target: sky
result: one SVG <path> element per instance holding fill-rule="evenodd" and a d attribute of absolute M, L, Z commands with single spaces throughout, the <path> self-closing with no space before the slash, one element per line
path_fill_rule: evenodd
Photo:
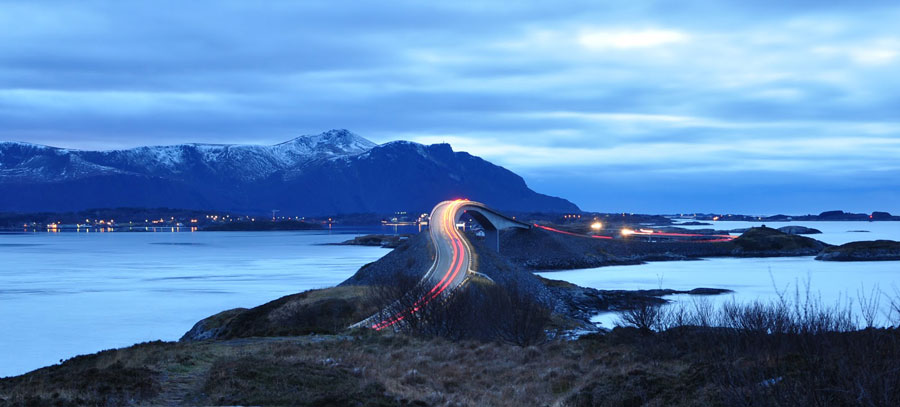
<path fill-rule="evenodd" d="M 483 1 L 474 2 L 372 1 L 196 1 L 86 2 L 33 1 L 0 3 L 0 140 L 30 142 L 70 148 L 103 149 L 192 142 L 270 144 L 342 127 L 378 143 L 401 139 L 427 143 L 445 142 L 521 174 L 534 190 L 571 199 L 583 209 L 602 212 L 800 214 L 836 209 L 863 212 L 878 210 L 900 213 L 900 22 L 900 4 L 895 1 L 838 2 L 820 1 Z"/>

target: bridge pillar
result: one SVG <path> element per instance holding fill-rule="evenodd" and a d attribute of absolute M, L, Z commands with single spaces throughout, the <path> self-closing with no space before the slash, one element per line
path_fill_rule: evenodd
<path fill-rule="evenodd" d="M 485 236 L 485 242 L 487 246 L 493 248 L 499 253 L 500 249 L 499 238 L 499 232 L 496 228 L 491 230 L 484 230 Z"/>
<path fill-rule="evenodd" d="M 480 204 L 475 204 L 463 206 L 462 211 L 457 216 L 457 220 L 464 212 L 472 217 L 483 229 L 485 236 L 485 244 L 499 253 L 500 249 L 499 236 L 499 229 L 515 228 L 530 229 L 531 225 L 509 218 L 490 209 Z"/>

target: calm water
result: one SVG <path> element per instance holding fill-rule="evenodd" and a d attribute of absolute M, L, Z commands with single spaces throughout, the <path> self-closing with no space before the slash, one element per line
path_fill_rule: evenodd
<path fill-rule="evenodd" d="M 833 305 L 839 301 L 843 304 L 850 302 L 857 310 L 859 294 L 864 292 L 868 297 L 873 289 L 895 296 L 900 294 L 900 261 L 872 262 L 818 262 L 812 257 L 793 257 L 789 258 L 718 258 L 695 261 L 671 262 L 654 262 L 642 265 L 605 267 L 555 272 L 538 273 L 547 278 L 565 280 L 579 285 L 601 289 L 620 289 L 627 290 L 665 288 L 687 290 L 699 287 L 726 288 L 736 291 L 733 295 L 703 297 L 716 304 L 731 300 L 744 301 L 777 299 L 778 291 L 788 291 L 792 298 L 796 288 L 804 292 L 808 285 L 812 295 L 820 299 L 824 305 Z M 812 222 L 776 223 L 768 222 L 767 226 L 776 228 L 788 225 L 798 225 L 816 228 L 824 233 L 809 236 L 831 244 L 842 244 L 850 241 L 883 239 L 900 240 L 900 222 Z M 733 229 L 757 226 L 763 223 L 743 222 L 712 222 L 715 226 L 691 226 L 697 228 Z M 595 321 L 609 328 L 619 317 L 613 313 L 597 315 Z M 696 296 L 671 296 L 670 300 L 691 302 Z M 881 306 L 883 315 L 890 308 L 887 299 L 882 297 Z M 870 232 L 852 232 L 865 229 Z"/>
<path fill-rule="evenodd" d="M 764 224 L 768 227 L 777 228 L 788 226 L 804 226 L 814 228 L 823 232 L 822 234 L 806 235 L 829 244 L 838 245 L 854 241 L 883 239 L 890 240 L 900 240 L 900 221 L 884 221 L 876 222 L 858 221 L 836 222 L 776 222 L 710 221 L 711 226 L 678 226 L 690 229 L 699 229 L 710 228 L 721 230 L 741 229 L 760 226 Z"/>
<path fill-rule="evenodd" d="M 388 251 L 382 248 L 319 245 L 348 239 L 357 233 L 415 232 L 409 229 L 373 228 L 366 230 L 351 228 L 329 232 L 63 233 L 0 234 L 0 377 L 19 374 L 77 355 L 149 340 L 176 340 L 198 320 L 226 309 L 259 305 L 281 296 L 309 289 L 335 285 L 354 273 L 361 265 L 376 260 Z M 601 289 L 624 289 L 717 287 L 734 289 L 736 300 L 769 299 L 776 295 L 775 287 L 790 290 L 807 280 L 827 304 L 857 296 L 857 291 L 875 288 L 890 292 L 900 285 L 900 262 L 839 263 L 814 261 L 811 257 L 764 259 L 717 259 L 683 262 L 665 262 L 546 273 L 541 275 Z M 799 222 L 766 224 L 772 227 L 797 224 L 821 229 L 824 233 L 813 237 L 835 245 L 853 240 L 900 239 L 900 222 Z M 750 222 L 715 222 L 716 229 L 742 228 L 758 225 Z M 617 317 L 603 314 L 596 319 L 608 325 Z M 729 300 L 733 296 L 716 296 L 714 302 Z"/>
<path fill-rule="evenodd" d="M 285 295 L 309 289 L 332 286 L 352 275 L 359 267 L 384 255 L 388 250 L 374 247 L 324 246 L 320 243 L 339 242 L 353 237 L 349 229 L 341 232 L 271 232 L 41 233 L 0 235 L 0 377 L 20 374 L 73 356 L 150 340 L 176 340 L 198 320 L 221 311 L 237 307 L 253 307 Z M 370 229 L 362 232 L 393 232 Z"/>

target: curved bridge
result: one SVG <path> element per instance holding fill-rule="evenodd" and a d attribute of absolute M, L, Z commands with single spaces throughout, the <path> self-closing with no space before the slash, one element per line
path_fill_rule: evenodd
<path fill-rule="evenodd" d="M 463 200 L 464 204 L 459 206 L 457 210 L 456 220 L 460 219 L 463 213 L 467 214 L 477 221 L 485 231 L 485 239 L 489 246 L 499 252 L 499 230 L 510 228 L 515 228 L 530 229 L 532 225 L 518 221 L 488 207 L 481 203 L 472 201 Z"/>
<path fill-rule="evenodd" d="M 442 201 L 432 210 L 429 222 L 429 231 L 432 243 L 435 249 L 435 261 L 419 283 L 422 288 L 425 294 L 413 302 L 413 306 L 405 309 L 396 304 L 392 305 L 384 314 L 393 316 L 383 319 L 376 315 L 358 323 L 353 326 L 367 326 L 379 330 L 396 324 L 413 314 L 429 302 L 450 293 L 464 284 L 471 273 L 477 272 L 472 268 L 473 251 L 467 237 L 457 229 L 456 224 L 463 214 L 468 214 L 480 224 L 485 231 L 486 238 L 490 245 L 499 250 L 499 230 L 510 228 L 530 229 L 531 225 L 518 221 L 492 209 L 481 203 L 467 200 Z"/>

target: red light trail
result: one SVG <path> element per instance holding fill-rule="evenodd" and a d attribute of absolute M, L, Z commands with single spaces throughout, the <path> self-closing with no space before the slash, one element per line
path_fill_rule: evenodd
<path fill-rule="evenodd" d="M 465 259 L 464 252 L 464 244 L 455 225 L 455 213 L 465 200 L 460 199 L 450 203 L 444 211 L 441 221 L 443 224 L 443 228 L 448 234 L 452 249 L 451 262 L 446 272 L 438 283 L 426 294 L 415 302 L 412 308 L 407 310 L 401 310 L 392 317 L 379 323 L 373 325 L 372 328 L 376 330 L 380 330 L 393 325 L 403 320 L 409 314 L 417 312 L 431 301 L 443 293 L 456 278 L 461 270 Z"/>
<path fill-rule="evenodd" d="M 468 265 L 467 254 L 470 250 L 456 226 L 456 215 L 460 208 L 469 201 L 460 199 L 443 203 L 435 208 L 432 214 L 431 221 L 439 220 L 431 227 L 432 238 L 436 246 L 443 249 L 437 251 L 435 262 L 423 282 L 433 278 L 429 278 L 430 273 L 434 273 L 441 264 L 447 264 L 447 258 L 441 259 L 442 252 L 446 256 L 449 249 L 449 264 L 439 281 L 426 293 L 419 298 L 408 308 L 396 312 L 390 317 L 372 325 L 373 329 L 380 330 L 396 324 L 419 311 L 430 302 L 443 294 L 458 278 L 464 264 Z M 652 236 L 687 237 L 700 237 L 717 238 L 708 240 L 696 240 L 702 242 L 722 242 L 734 239 L 731 235 L 709 235 L 682 233 L 673 233 L 659 232 L 647 229 L 640 229 L 636 231 L 624 229 L 623 234 L 631 235 Z M 610 236 L 580 234 L 566 231 L 543 225 L 533 224 L 534 227 L 556 233 L 585 238 L 600 239 L 615 239 Z M 441 240 L 449 244 L 440 243 Z"/>
<path fill-rule="evenodd" d="M 571 232 L 561 230 L 546 226 L 535 224 L 532 225 L 545 230 L 551 231 L 557 233 L 569 235 L 579 237 L 589 238 L 604 239 L 614 239 L 610 236 L 596 235 L 589 235 L 579 234 Z"/>
<path fill-rule="evenodd" d="M 730 241 L 736 238 L 735 236 L 727 235 L 710 235 L 700 234 L 678 233 L 659 232 L 659 231 L 628 230 L 628 235 L 655 236 L 682 237 L 713 237 L 718 239 L 698 240 L 693 240 L 699 242 L 723 242 Z M 535 227 L 557 233 L 579 237 L 587 238 L 606 239 L 612 239 L 614 238 L 609 236 L 580 234 L 561 230 L 546 226 L 534 224 Z"/>

